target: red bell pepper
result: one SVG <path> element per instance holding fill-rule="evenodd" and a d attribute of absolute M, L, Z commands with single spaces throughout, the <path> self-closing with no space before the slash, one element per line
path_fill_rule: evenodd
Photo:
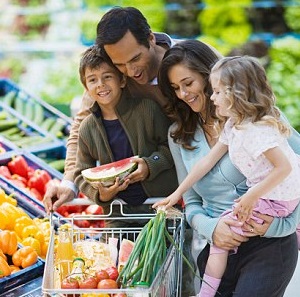
<path fill-rule="evenodd" d="M 37 189 L 40 193 L 42 195 L 44 195 L 46 190 L 46 186 L 48 182 L 52 179 L 50 175 L 46 170 L 40 169 L 36 169 L 34 172 L 34 173 L 28 181 L 28 187 Z"/>
<path fill-rule="evenodd" d="M 3 165 L 4 166 L 0 166 L 0 175 L 8 179 L 12 178 L 11 177 L 11 174 L 9 169 L 8 167 Z"/>
<path fill-rule="evenodd" d="M 27 179 L 28 177 L 28 164 L 26 160 L 23 156 L 20 155 L 18 156 L 13 157 L 11 161 L 7 163 L 7 165 L 9 169 L 12 174 L 17 174 Z"/>
<path fill-rule="evenodd" d="M 30 188 L 29 191 L 29 192 L 32 196 L 40 201 L 43 201 L 43 197 L 39 191 L 38 190 L 34 188 Z"/>

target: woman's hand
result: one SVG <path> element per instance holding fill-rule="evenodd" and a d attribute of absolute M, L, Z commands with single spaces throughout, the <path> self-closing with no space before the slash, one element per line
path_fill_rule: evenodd
<path fill-rule="evenodd" d="M 244 236 L 240 235 L 236 233 L 230 229 L 230 226 L 241 227 L 241 223 L 236 220 L 235 220 L 228 218 L 220 218 L 220 219 L 213 233 L 213 244 L 219 248 L 227 250 L 231 250 L 241 245 L 241 243 L 248 241 L 248 238 Z"/>
<path fill-rule="evenodd" d="M 259 219 L 262 220 L 262 223 L 259 223 L 252 219 L 244 223 L 243 228 L 243 230 L 246 236 L 250 237 L 257 236 L 263 236 L 267 231 L 274 219 L 274 217 L 268 215 L 262 214 L 255 212 L 253 212 L 253 216 L 254 216 Z"/>

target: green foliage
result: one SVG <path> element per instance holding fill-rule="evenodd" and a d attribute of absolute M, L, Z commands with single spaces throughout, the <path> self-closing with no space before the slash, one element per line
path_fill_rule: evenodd
<path fill-rule="evenodd" d="M 294 1 L 297 5 L 296 7 L 292 6 L 290 6 L 286 7 L 284 14 L 284 18 L 286 22 L 290 29 L 291 29 L 297 33 L 300 33 L 300 21 L 299 23 L 300 17 L 300 0 L 296 1 Z"/>
<path fill-rule="evenodd" d="M 296 130 L 300 131 L 300 79 L 299 81 L 300 73 L 300 40 L 292 37 L 286 37 L 273 41 L 271 46 L 269 52 L 271 62 L 267 69 L 267 75 L 277 99 L 277 104 L 279 107 L 286 115 L 292 125 Z"/>
<path fill-rule="evenodd" d="M 44 100 L 50 104 L 54 105 L 59 104 L 66 104 L 70 103 L 74 98 L 78 96 L 82 96 L 84 90 L 79 78 L 78 70 L 79 64 L 79 56 L 74 59 L 69 58 L 66 60 L 55 61 L 58 63 L 53 63 L 47 70 L 47 75 L 45 80 L 45 84 L 39 96 Z"/>
<path fill-rule="evenodd" d="M 99 9 L 95 11 L 96 10 L 88 9 L 90 10 L 86 10 L 80 22 L 80 25 L 81 33 L 85 40 L 93 42 L 96 38 L 97 33 L 96 31 L 97 25 L 101 18 L 104 14 L 106 11 Z"/>
<path fill-rule="evenodd" d="M 244 7 L 251 5 L 252 1 L 248 0 L 234 1 L 226 1 L 221 4 L 220 1 L 214 0 L 207 0 L 203 1 L 206 5 L 205 9 L 200 12 L 198 19 L 200 25 L 203 36 L 204 35 L 212 36 L 219 39 L 233 47 L 240 45 L 247 41 L 252 31 L 251 25 L 249 24 L 245 9 Z"/>
<path fill-rule="evenodd" d="M 0 62 L 0 76 L 9 78 L 15 82 L 19 82 L 20 76 L 24 73 L 26 69 L 24 59 L 19 58 L 15 57 L 7 57 L 9 58 L 2 59 Z"/>

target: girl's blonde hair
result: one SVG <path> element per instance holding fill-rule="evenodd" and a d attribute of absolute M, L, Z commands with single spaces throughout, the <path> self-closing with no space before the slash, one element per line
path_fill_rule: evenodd
<path fill-rule="evenodd" d="M 228 109 L 235 123 L 237 129 L 241 128 L 241 125 L 245 120 L 250 121 L 256 124 L 265 124 L 276 127 L 282 134 L 288 136 L 290 133 L 290 128 L 280 120 L 280 113 L 278 109 L 275 105 L 275 96 L 267 79 L 265 70 L 256 58 L 248 56 L 236 56 L 234 57 L 225 57 L 218 61 L 212 68 L 211 73 L 216 73 L 217 71 L 220 80 L 219 83 L 226 88 L 226 98 L 229 103 Z"/>

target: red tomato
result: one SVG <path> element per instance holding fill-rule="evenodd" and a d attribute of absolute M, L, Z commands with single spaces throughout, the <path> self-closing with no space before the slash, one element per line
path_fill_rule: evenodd
<path fill-rule="evenodd" d="M 118 286 L 116 281 L 111 279 L 104 279 L 106 280 L 101 280 L 98 284 L 97 288 L 100 289 L 118 289 Z"/>
<path fill-rule="evenodd" d="M 106 270 L 108 274 L 110 279 L 114 280 L 118 280 L 117 279 L 119 275 L 117 268 L 112 266 L 112 267 L 107 268 Z"/>
<path fill-rule="evenodd" d="M 109 275 L 106 270 L 102 270 L 104 269 L 97 271 L 95 276 L 96 276 L 98 282 L 100 282 L 100 281 L 105 279 L 109 279 Z"/>
<path fill-rule="evenodd" d="M 85 213 L 88 214 L 96 215 L 100 215 L 104 214 L 103 208 L 100 206 L 96 204 L 91 204 L 93 205 L 89 205 L 85 210 Z"/>
<path fill-rule="evenodd" d="M 69 277 L 68 277 L 64 279 L 63 279 L 61 283 L 61 288 L 64 289 L 78 289 L 79 287 L 79 283 L 77 279 Z"/>
<path fill-rule="evenodd" d="M 79 288 L 84 289 L 93 289 L 97 288 L 97 283 L 98 285 L 97 279 L 94 277 L 87 277 L 87 278 L 80 280 L 79 281 Z"/>

